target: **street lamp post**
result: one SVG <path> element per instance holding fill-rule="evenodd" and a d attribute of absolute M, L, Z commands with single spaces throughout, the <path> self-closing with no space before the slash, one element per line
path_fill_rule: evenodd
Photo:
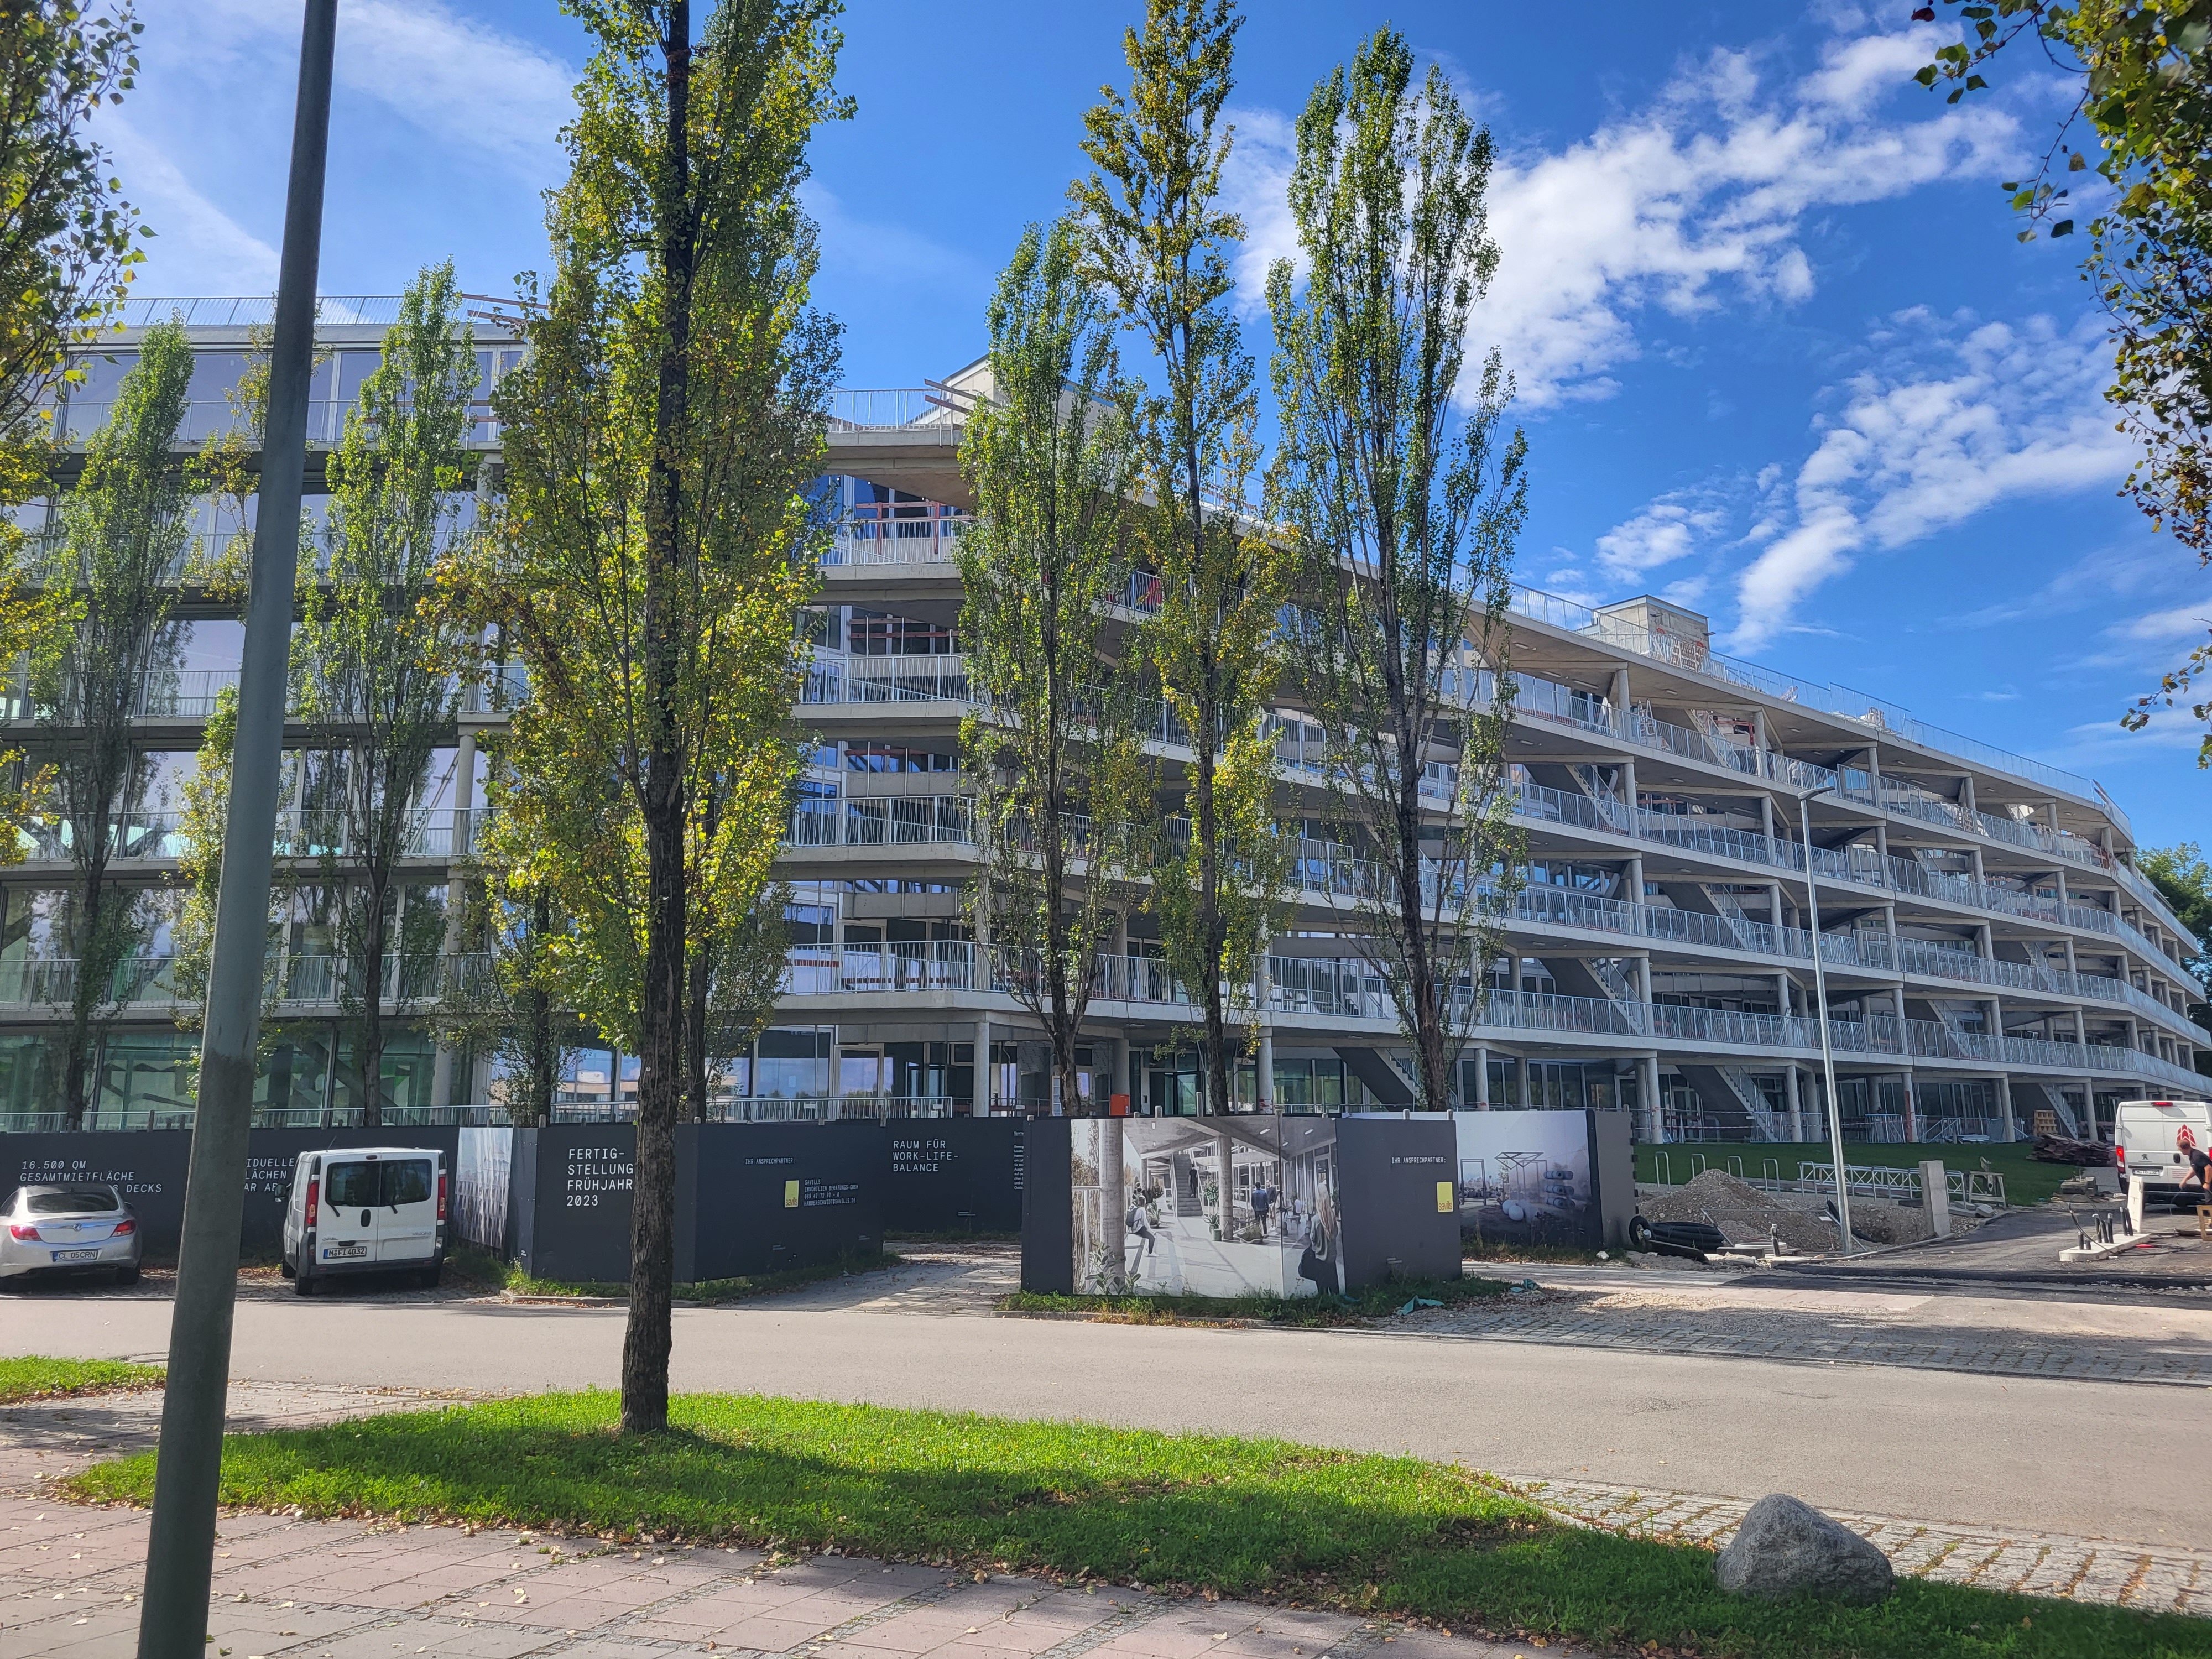
<path fill-rule="evenodd" d="M 1830 785 L 1792 793 L 1800 808 L 1808 887 L 1808 907 L 1816 994 L 1817 1014 L 1834 1175 L 1836 1206 L 1840 1231 L 1840 1248 L 1844 1254 L 1851 1253 L 1852 1238 L 1838 1090 L 1833 1060 L 1812 841 L 1810 836 L 1809 799 L 1832 791 L 1836 786 Z"/>
<path fill-rule="evenodd" d="M 305 0 L 295 120 L 271 347 L 258 522 L 253 548 L 216 933 L 204 1007 L 203 1054 L 190 1156 L 137 1647 L 138 1659 L 185 1659 L 212 1651 L 206 1631 L 264 958 L 307 419 L 337 0 Z"/>

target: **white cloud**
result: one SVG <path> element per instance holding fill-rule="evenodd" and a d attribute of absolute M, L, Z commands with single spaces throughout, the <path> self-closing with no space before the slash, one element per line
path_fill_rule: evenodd
<path fill-rule="evenodd" d="M 1295 131 L 1291 118 L 1270 109 L 1246 106 L 1226 112 L 1235 131 L 1230 155 L 1222 174 L 1224 204 L 1244 221 L 1245 238 L 1234 262 L 1238 308 L 1248 315 L 1264 314 L 1267 270 L 1277 259 L 1288 259 L 1303 270 L 1304 261 L 1287 199 L 1287 185 L 1296 156 Z"/>
<path fill-rule="evenodd" d="M 1632 517 L 1595 539 L 1599 565 L 1609 574 L 1626 580 L 1639 580 L 1644 573 L 1685 557 L 1727 526 L 1730 516 L 1723 505 L 1698 499 L 1698 492 L 1675 492 L 1659 497 Z"/>
<path fill-rule="evenodd" d="M 557 131 L 571 117 L 577 70 L 526 42 L 465 17 L 435 0 L 349 0 L 340 9 L 335 74 L 346 89 L 380 101 L 425 133 L 452 146 L 455 153 L 495 155 L 530 182 L 550 182 L 558 161 Z M 274 19 L 295 17 L 297 9 L 279 0 L 225 0 L 225 4 Z"/>
<path fill-rule="evenodd" d="M 252 295 L 274 292 L 279 260 L 276 250 L 240 226 L 193 185 L 161 148 L 142 137 L 123 112 L 118 111 L 101 135 L 126 185 L 125 194 L 157 234 L 147 247 L 158 266 L 164 290 L 170 294 L 213 293 Z"/>
<path fill-rule="evenodd" d="M 549 182 L 558 159 L 557 132 L 573 112 L 572 89 L 580 71 L 535 46 L 458 13 L 442 0 L 349 0 L 340 9 L 332 73 L 337 87 L 380 104 L 427 135 L 447 144 L 456 161 L 468 165 L 492 156 L 531 182 Z M 300 33 L 299 7 L 289 0 L 196 0 L 187 27 L 160 41 L 167 61 L 201 70 L 218 87 L 239 88 L 241 70 L 281 89 L 288 118 Z"/>
<path fill-rule="evenodd" d="M 1788 626 L 1798 605 L 1822 583 L 1848 570 L 1860 552 L 1895 549 L 1960 522 L 2001 501 L 2075 489 L 2112 480 L 2124 472 L 2130 453 L 2103 411 L 2097 391 L 2109 370 L 2109 353 L 2099 320 L 2087 317 L 2068 331 L 2041 317 L 2017 325 L 1941 320 L 1918 310 L 1902 313 L 1873 337 L 1881 358 L 1844 384 L 1841 413 L 1822 422 L 1820 442 L 1799 468 L 1784 528 L 1738 578 L 1739 617 L 1731 642 L 1738 648 L 1758 648 Z"/>
<path fill-rule="evenodd" d="M 1610 370 L 1638 356 L 1638 324 L 1650 310 L 1688 319 L 1727 303 L 1795 304 L 1813 293 L 1816 274 L 1798 238 L 1805 216 L 1820 208 L 1882 200 L 1950 176 L 1995 177 L 2014 150 L 2018 123 L 2002 107 L 1981 100 L 1912 120 L 1882 121 L 1873 106 L 1909 83 L 1910 70 L 1932 56 L 1933 36 L 1916 31 L 1832 42 L 1817 73 L 1771 90 L 1750 54 L 1722 51 L 1672 83 L 1650 109 L 1617 118 L 1560 154 L 1513 161 L 1493 182 L 1492 228 L 1504 256 L 1487 302 L 1477 309 L 1474 343 L 1500 347 L 1527 402 L 1540 406 L 1610 395 Z"/>
<path fill-rule="evenodd" d="M 1470 330 L 1474 356 L 1498 346 L 1526 404 L 1537 408 L 1610 396 L 1618 387 L 1610 372 L 1642 355 L 1637 330 L 1649 312 L 1689 319 L 1729 303 L 1795 305 L 1814 293 L 1817 273 L 1798 239 L 1803 220 L 1817 209 L 1891 198 L 1942 178 L 1996 178 L 2016 152 L 2019 122 L 2002 106 L 1984 99 L 1951 107 L 1932 101 L 1911 119 L 1884 120 L 1875 109 L 1888 96 L 1916 93 L 1909 76 L 1939 43 L 1932 29 L 1832 40 L 1816 71 L 1792 82 L 1767 76 L 1752 52 L 1720 50 L 1669 82 L 1648 109 L 1620 115 L 1559 154 L 1507 155 L 1495 168 L 1490 196 L 1491 229 L 1504 258 Z M 1237 264 L 1242 307 L 1257 310 L 1267 264 L 1297 250 L 1284 194 L 1296 150 L 1291 121 L 1273 110 L 1236 110 L 1238 142 L 1224 175 L 1224 196 L 1245 220 L 1249 239 Z"/>
<path fill-rule="evenodd" d="M 934 240 L 900 222 L 863 220 L 852 213 L 835 193 L 811 181 L 800 186 L 801 203 L 818 228 L 825 274 L 840 282 L 878 283 L 899 287 L 917 283 L 981 291 L 988 283 L 989 275 L 969 254 Z"/>

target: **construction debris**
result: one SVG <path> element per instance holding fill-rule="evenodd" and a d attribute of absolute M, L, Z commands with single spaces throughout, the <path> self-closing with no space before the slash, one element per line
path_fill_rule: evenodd
<path fill-rule="evenodd" d="M 1817 1212 L 1787 1206 L 1743 1181 L 1710 1168 L 1675 1191 L 1641 1199 L 1638 1208 L 1651 1221 L 1705 1222 L 1718 1229 L 1732 1245 L 1759 1244 L 1778 1240 L 1789 1249 L 1800 1253 L 1821 1253 L 1835 1249 L 1838 1236 L 1833 1224 Z"/>
<path fill-rule="evenodd" d="M 2069 1139 L 2055 1135 L 2039 1134 L 2035 1137 L 2032 1156 L 2037 1161 L 2092 1167 L 2111 1167 L 2113 1164 L 2113 1147 L 2109 1145 Z"/>

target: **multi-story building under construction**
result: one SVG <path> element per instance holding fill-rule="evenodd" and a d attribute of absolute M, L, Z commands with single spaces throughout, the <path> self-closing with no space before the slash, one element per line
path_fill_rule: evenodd
<path fill-rule="evenodd" d="M 2128 817 L 2092 781 L 1919 721 L 1892 704 L 1713 652 L 1703 617 L 1645 595 L 1595 608 L 1519 588 L 1510 617 L 1517 696 L 1506 742 L 1528 863 L 1480 1023 L 1459 1067 L 1460 1104 L 1629 1109 L 1644 1138 L 1801 1140 L 1826 1135 L 1808 885 L 1815 883 L 1840 1113 L 1851 1138 L 1914 1139 L 2089 1131 L 2114 1099 L 2199 1091 L 2187 931 L 2136 863 Z M 968 518 L 956 398 L 920 390 L 839 393 L 829 445 L 843 513 L 818 593 L 801 720 L 817 736 L 781 866 L 794 887 L 789 976 L 773 1024 L 725 1076 L 722 1110 L 745 1116 L 1023 1110 L 1046 1095 L 1044 1045 L 1016 1003 L 980 971 L 963 901 L 977 859 L 957 759 L 968 700 L 953 546 Z M 1377 975 L 1347 942 L 1354 854 L 1328 841 L 1312 729 L 1289 694 L 1275 714 L 1284 823 L 1315 832 L 1297 848 L 1293 917 L 1268 950 L 1235 1096 L 1287 1111 L 1411 1104 L 1403 1044 Z M 189 588 L 176 596 L 173 663 L 147 679 L 135 711 L 139 750 L 112 868 L 148 890 L 139 942 L 103 1010 L 94 1123 L 137 1126 L 189 1116 L 193 1010 L 177 1004 L 168 969 L 181 791 L 219 688 L 236 677 L 241 635 L 234 610 Z M 54 924 L 71 877 L 65 826 L 53 825 L 0 880 L 0 1113 L 16 1127 L 54 1121 L 53 1034 L 74 976 Z M 293 899 L 273 973 L 283 1018 L 256 1098 L 269 1121 L 346 1121 L 361 1106 L 334 994 L 325 883 L 345 875 L 318 854 Z M 1146 1114 L 1194 1111 L 1200 1097 L 1191 1019 L 1140 913 L 1116 940 L 1090 1006 L 1084 1085 Z M 81 454 L 149 322 L 181 312 L 198 356 L 184 442 L 222 433 L 264 301 L 133 301 L 125 327 L 57 407 L 58 432 Z M 481 735 L 501 724 L 500 697 L 471 694 L 420 801 L 402 904 L 438 905 L 483 812 Z M 407 1005 L 382 1062 L 387 1121 L 496 1120 L 506 1091 L 489 1057 L 441 1049 L 422 1004 Z M 311 492 L 396 302 L 325 298 L 310 438 Z M 616 1113 L 635 1091 L 635 1059 L 585 1046 L 562 1093 L 562 1111 Z M 473 319 L 484 397 L 520 347 L 495 311 Z M 1142 621 L 1151 579 L 1133 570 L 1117 604 L 1122 623 Z M 52 524 L 50 501 L 18 515 L 34 536 Z M 299 826 L 278 826 L 279 854 L 302 858 Z M 497 450 L 488 401 L 471 443 Z M 36 740 L 20 696 L 10 743 Z M 223 533 L 208 506 L 198 533 Z"/>

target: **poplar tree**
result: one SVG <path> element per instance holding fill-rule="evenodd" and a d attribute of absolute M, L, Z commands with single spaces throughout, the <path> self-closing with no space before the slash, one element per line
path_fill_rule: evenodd
<path fill-rule="evenodd" d="M 50 488 L 52 396 L 82 374 L 70 365 L 71 353 L 92 343 L 125 294 L 142 252 L 133 245 L 137 215 L 119 196 L 110 159 L 91 135 L 95 113 L 134 88 L 141 24 L 129 3 L 99 9 L 16 0 L 0 7 L 0 509 L 22 507 Z M 40 556 L 29 552 L 12 514 L 0 510 L 0 668 L 11 678 L 67 624 L 62 606 L 40 582 Z M 44 799 L 52 775 L 26 766 L 22 750 L 0 750 L 0 866 L 20 863 L 26 854 L 21 837 Z"/>
<path fill-rule="evenodd" d="M 976 492 L 977 517 L 956 549 L 964 591 L 961 634 L 977 705 L 963 722 L 963 765 L 975 794 L 983 866 L 970 892 L 981 975 L 995 957 L 1015 1000 L 1042 1024 L 1060 1097 L 1071 1112 L 1079 1100 L 1075 1053 L 1102 952 L 1139 895 L 1130 881 L 1133 836 L 1149 803 L 1129 685 L 1108 652 L 1108 605 L 1127 551 L 1136 456 L 1106 297 L 1080 268 L 1080 234 L 1066 222 L 1024 232 L 988 309 L 990 392 L 967 417 L 961 462 Z"/>
<path fill-rule="evenodd" d="M 695 45 L 687 0 L 583 0 L 575 9 L 598 41 L 566 138 L 572 172 L 549 199 L 556 270 L 541 300 L 529 278 L 525 362 L 501 383 L 507 495 L 492 554 L 461 585 L 480 618 L 502 626 L 529 671 L 529 690 L 506 739 L 509 780 L 494 803 L 503 862 L 557 894 L 559 933 L 547 941 L 577 1011 L 641 1056 L 629 1320 L 622 1367 L 624 1431 L 665 1427 L 674 1243 L 675 1127 L 686 1091 L 688 974 L 697 948 L 743 923 L 769 890 L 799 755 L 787 726 L 800 679 L 795 624 L 829 528 L 810 491 L 825 460 L 827 407 L 839 364 L 836 326 L 808 303 L 818 250 L 798 198 L 813 126 L 850 112 L 831 86 L 840 39 L 830 0 L 726 0 Z"/>
<path fill-rule="evenodd" d="M 383 1122 L 382 1062 L 390 1004 L 428 994 L 444 930 L 443 914 L 402 902 L 400 860 L 420 851 L 417 804 L 437 749 L 453 736 L 459 696 L 453 669 L 461 642 L 457 622 L 434 600 L 436 573 L 456 537 L 468 530 L 466 438 L 478 374 L 450 263 L 425 269 L 402 295 L 398 319 L 384 335 L 380 365 L 364 381 L 329 465 L 328 573 L 301 572 L 301 621 L 293 638 L 292 678 L 298 712 L 308 728 L 312 764 L 323 769 L 302 788 L 304 840 L 320 849 L 323 880 L 335 923 L 337 995 L 349 1032 L 357 1097 L 368 1127 Z"/>
<path fill-rule="evenodd" d="M 1255 372 L 1242 343 L 1227 255 L 1244 234 L 1242 221 L 1221 204 L 1221 177 L 1234 135 L 1220 117 L 1231 89 L 1233 39 L 1243 21 L 1224 0 L 1149 0 L 1143 29 L 1125 32 L 1129 93 L 1108 88 L 1085 117 L 1085 151 L 1095 170 L 1070 188 L 1085 235 L 1085 262 L 1157 363 L 1160 385 L 1135 404 L 1140 491 L 1150 505 L 1139 521 L 1138 550 L 1157 578 L 1158 611 L 1140 629 L 1139 645 L 1192 752 L 1178 781 L 1182 815 L 1170 823 L 1152 862 L 1153 908 L 1170 966 L 1201 1000 L 1200 1038 L 1210 1110 L 1230 1109 L 1230 1007 L 1249 1000 L 1255 970 L 1279 914 L 1285 862 L 1273 821 L 1274 770 L 1264 720 L 1283 669 L 1276 616 L 1288 588 L 1288 550 L 1255 532 L 1249 495 L 1257 463 Z"/>
<path fill-rule="evenodd" d="M 177 643 L 167 622 L 191 536 L 190 485 L 174 445 L 185 416 L 193 356 L 181 324 L 172 321 L 146 330 L 136 362 L 122 379 L 108 421 L 88 441 L 80 485 L 62 501 L 61 531 L 45 562 L 43 587 L 59 613 L 57 627 L 32 654 L 32 700 L 40 708 L 43 754 L 52 769 L 53 819 L 66 834 L 76 878 L 65 907 L 66 933 L 75 965 L 68 1029 L 63 1035 L 62 1103 L 67 1127 L 82 1127 L 98 1031 L 115 1010 L 115 976 L 148 923 L 151 889 L 117 884 L 108 869 L 143 785 L 136 714 L 146 676 L 174 664 Z"/>
<path fill-rule="evenodd" d="M 1376 873 L 1358 890 L 1364 953 L 1389 990 L 1416 1063 L 1421 1109 L 1448 1109 L 1456 1060 L 1480 1012 L 1483 975 L 1503 945 L 1502 910 L 1518 884 L 1524 854 L 1505 781 L 1504 733 L 1514 696 L 1506 618 L 1516 540 L 1526 512 L 1526 441 L 1502 424 L 1511 387 L 1494 352 L 1465 408 L 1457 408 L 1468 322 L 1499 259 L 1486 222 L 1492 137 L 1469 120 L 1440 68 L 1413 89 L 1413 54 L 1402 36 L 1384 28 L 1316 88 L 1299 120 L 1289 200 L 1307 266 L 1303 290 L 1289 260 L 1273 264 L 1267 289 L 1278 344 L 1272 370 L 1284 437 L 1270 480 L 1271 515 L 1293 534 L 1302 563 L 1292 657 L 1305 706 L 1321 730 L 1332 821 L 1345 826 Z"/>

